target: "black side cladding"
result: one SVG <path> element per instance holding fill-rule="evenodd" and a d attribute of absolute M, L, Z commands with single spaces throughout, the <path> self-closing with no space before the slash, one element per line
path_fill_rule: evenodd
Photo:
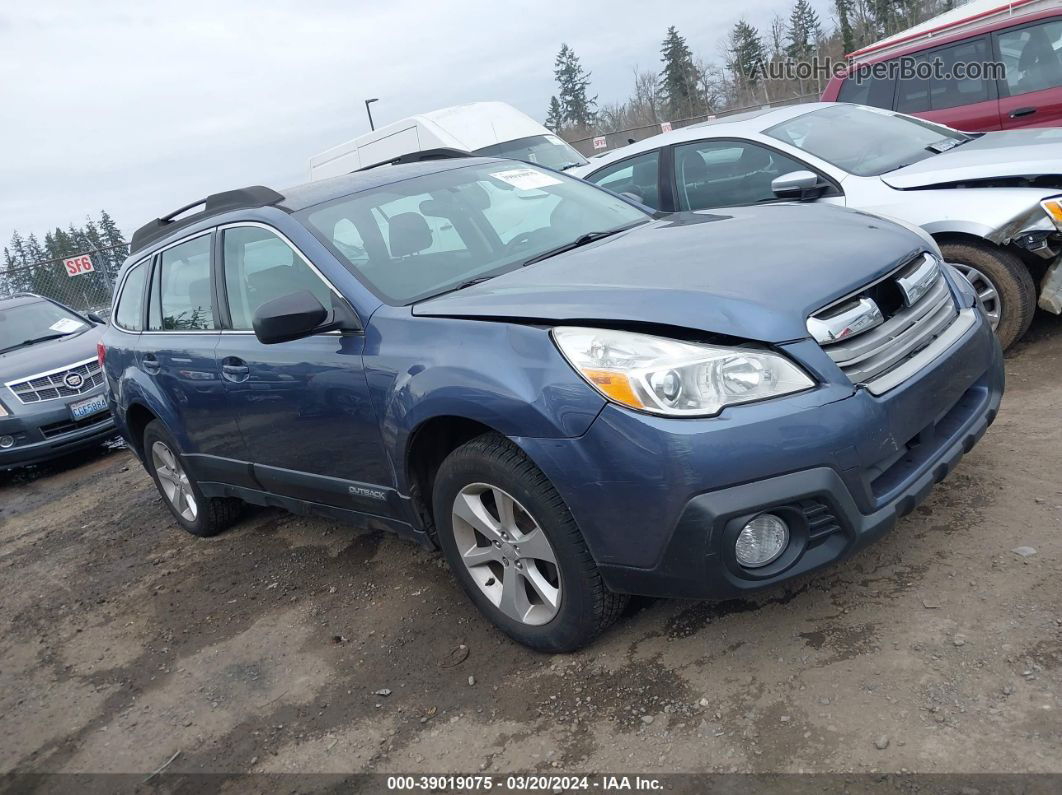
<path fill-rule="evenodd" d="M 270 188 L 259 185 L 217 193 L 179 208 L 140 227 L 132 236 L 130 248 L 131 254 L 141 250 L 163 237 L 179 229 L 213 215 L 232 210 L 256 208 L 275 204 L 283 200 L 285 196 Z M 199 212 L 177 219 L 178 216 L 202 204 L 204 209 Z"/>

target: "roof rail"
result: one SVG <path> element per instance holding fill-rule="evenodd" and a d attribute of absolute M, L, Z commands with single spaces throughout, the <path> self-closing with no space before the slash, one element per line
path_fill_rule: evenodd
<path fill-rule="evenodd" d="M 408 153 L 386 160 L 356 169 L 356 171 L 364 171 L 386 165 L 397 165 L 434 160 L 470 157 L 474 156 L 468 151 L 452 148 L 437 148 L 417 151 Z"/>
<path fill-rule="evenodd" d="M 142 226 L 131 237 L 130 254 L 140 251 L 152 243 L 178 229 L 213 215 L 230 210 L 256 208 L 275 204 L 284 199 L 283 195 L 274 190 L 264 186 L 251 186 L 244 188 L 217 193 L 179 208 Z M 205 209 L 179 219 L 177 217 L 200 205 Z"/>

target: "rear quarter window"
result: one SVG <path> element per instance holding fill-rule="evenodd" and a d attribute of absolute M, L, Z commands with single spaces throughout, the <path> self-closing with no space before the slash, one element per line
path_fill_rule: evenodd
<path fill-rule="evenodd" d="M 893 109 L 893 101 L 895 85 L 895 80 L 890 78 L 867 75 L 860 78 L 854 75 L 843 80 L 840 87 L 837 101 L 871 106 L 886 109 Z"/>
<path fill-rule="evenodd" d="M 131 331 L 143 331 L 144 289 L 148 271 L 146 260 L 131 267 L 124 283 L 114 314 L 114 323 L 120 328 Z"/>

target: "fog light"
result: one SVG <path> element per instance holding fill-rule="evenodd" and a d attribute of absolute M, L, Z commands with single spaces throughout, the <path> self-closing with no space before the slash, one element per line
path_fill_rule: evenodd
<path fill-rule="evenodd" d="M 738 563 L 747 568 L 755 568 L 764 566 L 774 561 L 782 554 L 789 542 L 789 532 L 787 524 L 776 515 L 766 513 L 758 516 L 747 523 L 740 533 L 735 544 L 735 553 Z"/>
<path fill-rule="evenodd" d="M 0 448 L 6 449 L 14 446 L 15 441 L 13 437 L 9 435 L 0 436 Z"/>

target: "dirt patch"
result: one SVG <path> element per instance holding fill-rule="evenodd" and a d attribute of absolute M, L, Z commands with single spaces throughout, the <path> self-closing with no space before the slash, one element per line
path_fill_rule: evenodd
<path fill-rule="evenodd" d="M 250 510 L 234 530 L 208 541 L 184 535 L 173 525 L 146 475 L 128 451 L 117 450 L 27 472 L 0 484 L 0 712 L 9 717 L 0 728 L 0 769 L 30 771 L 152 771 L 179 752 L 167 771 L 279 772 L 572 770 L 1062 772 L 1062 379 L 1062 321 L 1046 316 L 1008 358 L 1008 392 L 999 419 L 950 479 L 886 538 L 840 566 L 752 599 L 710 603 L 637 600 L 621 622 L 588 650 L 562 657 L 543 656 L 517 646 L 489 628 L 467 603 L 439 557 L 391 536 L 269 510 Z M 1010 550 L 1031 545 L 1037 554 L 1022 558 Z"/>

